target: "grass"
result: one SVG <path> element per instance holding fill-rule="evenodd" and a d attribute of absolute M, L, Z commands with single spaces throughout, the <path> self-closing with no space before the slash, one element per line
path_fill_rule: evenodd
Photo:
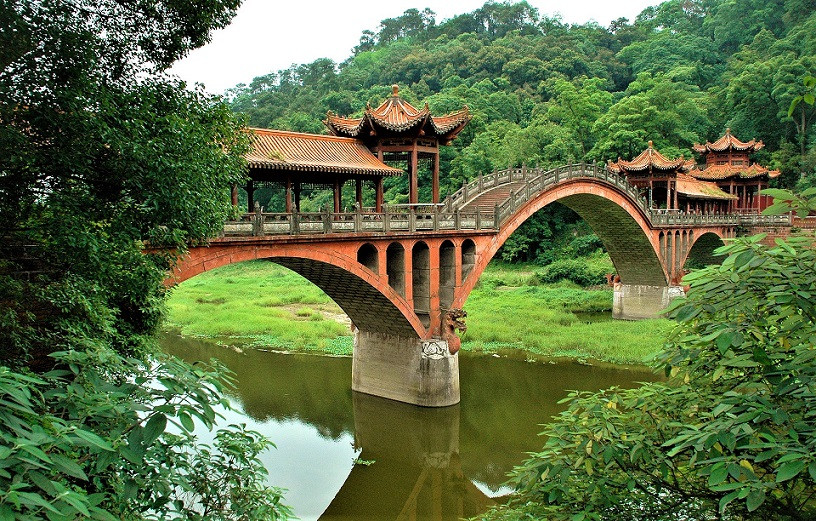
<path fill-rule="evenodd" d="M 641 363 L 658 351 L 672 323 L 664 319 L 633 322 L 604 320 L 587 323 L 582 314 L 610 311 L 612 301 L 611 289 L 585 289 L 568 282 L 539 286 L 536 266 L 495 263 L 488 267 L 466 303 L 468 331 L 463 336 L 463 350 L 494 353 L 510 349 L 522 350 L 539 356 L 602 360 L 619 363 Z M 167 328 L 178 330 L 182 335 L 212 338 L 226 344 L 241 344 L 260 348 L 317 352 L 335 355 L 351 355 L 352 339 L 347 319 L 340 308 L 316 286 L 290 270 L 266 261 L 253 261 L 226 266 L 202 274 L 177 286 L 168 302 Z"/>

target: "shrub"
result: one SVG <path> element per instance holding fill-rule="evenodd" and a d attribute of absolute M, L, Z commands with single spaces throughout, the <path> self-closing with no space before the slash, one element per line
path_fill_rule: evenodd
<path fill-rule="evenodd" d="M 586 259 L 580 259 L 566 259 L 558 260 L 544 267 L 538 274 L 538 278 L 541 283 L 555 283 L 564 280 L 570 281 L 582 286 L 588 286 L 606 283 L 605 274 L 609 271 L 606 266 L 590 262 Z"/>

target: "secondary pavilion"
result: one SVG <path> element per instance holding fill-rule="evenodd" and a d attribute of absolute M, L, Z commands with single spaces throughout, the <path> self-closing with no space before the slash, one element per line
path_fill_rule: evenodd
<path fill-rule="evenodd" d="M 760 195 L 760 191 L 768 187 L 769 180 L 780 175 L 779 171 L 769 170 L 765 167 L 750 161 L 750 155 L 764 147 L 764 142 L 753 139 L 747 142 L 743 142 L 733 136 L 729 127 L 723 136 L 713 143 L 695 144 L 692 149 L 703 156 L 705 163 L 703 168 L 690 170 L 689 174 L 697 179 L 716 183 L 720 188 L 735 196 L 728 211 L 761 211 L 771 204 L 771 197 Z"/>
<path fill-rule="evenodd" d="M 333 135 L 355 138 L 364 144 L 381 160 L 389 164 L 406 164 L 410 178 L 409 185 L 409 203 L 418 204 L 418 169 L 421 162 L 431 163 L 432 181 L 432 203 L 439 203 L 439 145 L 448 145 L 468 123 L 472 119 L 467 106 L 458 111 L 441 116 L 432 116 L 427 103 L 421 109 L 417 109 L 399 96 L 399 89 L 397 85 L 392 85 L 392 95 L 376 108 L 367 105 L 363 116 L 358 118 L 342 117 L 329 112 L 324 123 Z"/>
<path fill-rule="evenodd" d="M 255 128 L 251 130 L 252 149 L 246 156 L 249 168 L 249 180 L 245 186 L 249 212 L 254 211 L 254 191 L 261 186 L 275 186 L 285 188 L 285 212 L 300 211 L 301 192 L 305 189 L 329 189 L 333 191 L 334 213 L 342 211 L 342 187 L 348 180 L 355 180 L 356 204 L 362 209 L 363 203 L 363 183 L 373 183 L 375 191 L 375 212 L 381 212 L 383 203 L 383 179 L 387 176 L 401 175 L 403 171 L 385 164 L 358 140 L 351 138 Z M 233 187 L 232 204 L 238 206 L 237 187 Z"/>
<path fill-rule="evenodd" d="M 665 210 L 683 210 L 687 213 L 704 213 L 725 212 L 736 196 L 725 193 L 715 183 L 698 180 L 688 174 L 694 169 L 695 161 L 682 158 L 670 160 L 658 152 L 649 140 L 647 149 L 630 161 L 620 159 L 616 162 L 609 161 L 608 166 L 610 171 L 624 174 L 630 183 L 637 187 L 647 199 L 651 208 L 658 208 L 665 200 Z"/>

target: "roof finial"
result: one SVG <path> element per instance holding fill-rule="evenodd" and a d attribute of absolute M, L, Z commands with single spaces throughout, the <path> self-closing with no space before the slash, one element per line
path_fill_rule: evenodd
<path fill-rule="evenodd" d="M 726 130 L 726 134 L 730 134 L 731 132 L 731 131 L 730 127 L 727 127 Z"/>
<path fill-rule="evenodd" d="M 392 87 L 392 95 L 397 98 L 399 90 L 399 86 L 397 84 L 393 84 Z"/>
<path fill-rule="evenodd" d="M 650 140 L 648 142 L 648 146 L 651 150 L 653 147 L 653 142 L 654 141 Z"/>

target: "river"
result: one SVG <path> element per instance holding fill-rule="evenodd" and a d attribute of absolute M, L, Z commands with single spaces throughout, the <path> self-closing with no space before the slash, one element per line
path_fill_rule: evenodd
<path fill-rule="evenodd" d="M 237 412 L 228 412 L 224 423 L 244 423 L 268 436 L 278 447 L 261 456 L 273 485 L 286 489 L 285 499 L 301 520 L 445 520 L 478 515 L 511 491 L 503 484 L 509 471 L 524 460 L 526 453 L 541 448 L 540 426 L 565 407 L 556 403 L 571 390 L 595 390 L 615 385 L 625 387 L 656 378 L 649 369 L 586 365 L 570 362 L 551 363 L 460 353 L 461 404 L 441 409 L 420 408 L 351 391 L 351 358 L 250 351 L 241 352 L 203 341 L 166 334 L 161 341 L 166 351 L 190 362 L 216 357 L 237 375 L 237 387 L 230 396 Z"/>

